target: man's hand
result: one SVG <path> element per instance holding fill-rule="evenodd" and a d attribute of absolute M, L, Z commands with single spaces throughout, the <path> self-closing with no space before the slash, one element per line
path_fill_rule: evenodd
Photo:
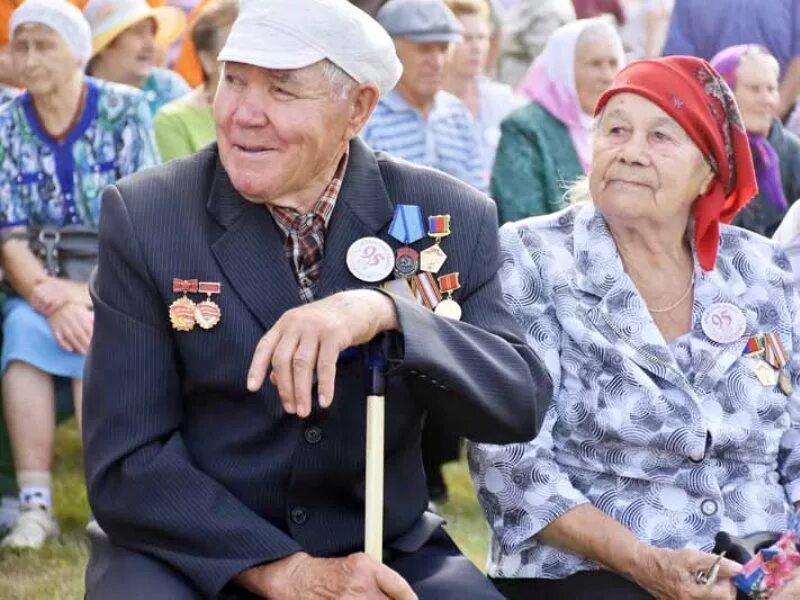
<path fill-rule="evenodd" d="M 37 281 L 31 293 L 30 302 L 35 310 L 47 317 L 51 316 L 69 302 L 82 303 L 88 306 L 91 302 L 87 285 L 54 277 L 47 276 Z"/>
<path fill-rule="evenodd" d="M 58 344 L 67 351 L 84 354 L 88 352 L 93 330 L 94 319 L 93 312 L 86 306 L 82 304 L 68 303 L 51 315 L 48 319 L 51 328 Z"/>
<path fill-rule="evenodd" d="M 271 368 L 270 381 L 276 386 L 286 412 L 304 418 L 311 413 L 311 392 L 315 371 L 317 376 L 319 405 L 326 409 L 333 400 L 337 360 L 340 352 L 349 347 L 367 343 L 383 331 L 400 329 L 393 302 L 382 293 L 371 290 L 355 290 L 340 293 L 286 312 L 258 343 L 249 369 L 247 388 L 254 393 L 263 385 L 267 372 Z"/>
<path fill-rule="evenodd" d="M 312 557 L 304 553 L 298 553 L 281 560 L 249 569 L 236 576 L 237 583 L 251 592 L 271 600 L 416 600 L 417 596 L 408 584 L 399 574 L 363 553 L 355 554 L 343 558 L 321 559 Z"/>

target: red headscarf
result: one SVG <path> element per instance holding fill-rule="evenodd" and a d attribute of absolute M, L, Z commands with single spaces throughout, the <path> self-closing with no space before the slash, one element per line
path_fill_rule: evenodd
<path fill-rule="evenodd" d="M 624 92 L 637 94 L 653 102 L 679 123 L 700 150 L 714 170 L 716 175 L 707 193 L 697 199 L 693 207 L 695 244 L 698 259 L 702 268 L 707 271 L 714 269 L 719 243 L 719 222 L 728 223 L 757 193 L 758 189 L 748 140 L 740 113 L 730 89 L 721 76 L 705 60 L 687 56 L 672 56 L 665 58 L 635 61 L 618 73 L 611 86 L 600 98 L 595 109 L 595 116 L 599 114 L 612 96 Z"/>

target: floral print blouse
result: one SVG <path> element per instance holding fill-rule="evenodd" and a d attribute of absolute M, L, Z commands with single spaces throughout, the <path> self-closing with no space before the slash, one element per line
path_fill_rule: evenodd
<path fill-rule="evenodd" d="M 555 214 L 507 225 L 501 232 L 504 296 L 532 347 L 545 363 L 554 384 L 554 397 L 540 434 L 529 444 L 469 446 L 470 469 L 492 532 L 489 574 L 494 577 L 563 578 L 598 566 L 580 557 L 542 543 L 536 534 L 560 516 L 582 503 L 591 503 L 631 530 L 642 541 L 659 547 L 712 549 L 715 534 L 721 530 L 737 535 L 783 530 L 800 492 L 800 324 L 789 264 L 783 252 L 766 239 L 736 227 L 722 226 L 719 256 L 715 270 L 706 273 L 696 266 L 692 330 L 668 346 L 623 266 L 604 219 L 590 203 L 573 206 Z M 756 360 L 742 354 L 751 336 L 776 333 L 786 351 L 794 390 L 786 395 L 778 385 L 763 385 L 755 374 Z M 719 343 L 705 335 L 701 317 L 722 302 L 734 305 L 745 331 L 731 343 Z"/>
<path fill-rule="evenodd" d="M 84 111 L 63 142 L 56 141 L 47 134 L 39 123 L 30 94 L 24 93 L 0 108 L 0 227 L 53 225 L 57 226 L 76 225 L 98 226 L 102 190 L 120 178 L 160 162 L 153 135 L 152 118 L 143 94 L 132 88 L 86 77 L 87 91 Z"/>

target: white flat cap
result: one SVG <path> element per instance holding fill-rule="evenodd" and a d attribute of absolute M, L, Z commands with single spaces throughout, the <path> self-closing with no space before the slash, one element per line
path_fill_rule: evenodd
<path fill-rule="evenodd" d="M 218 57 L 218 61 L 244 63 L 268 69 L 301 69 L 327 58 L 360 83 L 376 83 L 382 95 L 394 88 L 402 73 L 402 68 L 390 36 L 373 18 L 345 0 L 241 0 L 239 15 L 232 28 L 226 43 Z"/>

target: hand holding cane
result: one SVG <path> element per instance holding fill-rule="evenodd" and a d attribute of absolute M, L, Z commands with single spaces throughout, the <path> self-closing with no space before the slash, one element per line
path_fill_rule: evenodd
<path fill-rule="evenodd" d="M 367 358 L 368 384 L 367 411 L 365 515 L 365 553 L 377 561 L 382 563 L 383 555 L 383 522 L 384 484 L 385 380 L 385 362 L 382 351 L 380 335 L 368 344 Z"/>

